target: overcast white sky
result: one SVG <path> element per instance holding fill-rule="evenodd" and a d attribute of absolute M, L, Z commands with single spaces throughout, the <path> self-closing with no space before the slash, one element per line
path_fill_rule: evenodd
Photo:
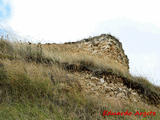
<path fill-rule="evenodd" d="M 160 9 L 160 0 L 0 0 L 0 17 L 1 23 L 9 25 L 17 34 L 25 36 L 29 36 L 35 38 L 30 41 L 36 42 L 40 42 L 39 41 L 43 43 L 48 42 L 54 42 L 58 43 L 70 41 L 74 41 L 82 39 L 86 37 L 97 35 L 104 33 L 110 33 L 114 35 L 119 38 L 123 45 L 123 47 L 130 60 L 130 69 L 131 73 L 148 77 L 151 82 L 155 84 L 160 85 L 160 62 L 160 46 L 160 17 L 159 13 Z M 6 9 L 7 4 L 10 4 L 10 9 Z"/>

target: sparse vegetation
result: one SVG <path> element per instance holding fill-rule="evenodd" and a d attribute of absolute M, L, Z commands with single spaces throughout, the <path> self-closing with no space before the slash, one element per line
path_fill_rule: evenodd
<path fill-rule="evenodd" d="M 128 71 L 119 64 L 114 62 L 106 57 L 101 58 L 87 54 L 74 54 L 67 49 L 62 47 L 61 49 L 54 47 L 53 48 L 39 44 L 17 43 L 12 43 L 6 40 L 1 39 L 0 42 L 0 120 L 59 120 L 63 119 L 76 120 L 96 120 L 103 119 L 102 112 L 103 114 L 103 110 L 111 110 L 116 112 L 125 111 L 127 110 L 134 113 L 138 110 L 139 111 L 144 111 L 155 110 L 159 114 L 158 107 L 156 110 L 154 107 L 149 109 L 142 106 L 136 106 L 136 103 L 124 103 L 124 107 L 116 106 L 108 101 L 104 101 L 104 99 L 97 98 L 90 96 L 85 96 L 81 86 L 78 79 L 74 75 L 74 73 L 89 72 L 95 76 L 100 77 L 103 75 L 114 75 L 123 78 L 124 84 L 133 89 L 137 90 L 141 94 L 147 97 L 144 102 L 146 102 L 150 105 L 156 106 L 160 105 L 160 88 L 151 84 L 149 81 L 141 77 L 134 77 L 128 73 Z M 117 117 L 110 116 L 109 119 L 131 119 L 135 120 L 141 118 L 133 116 L 131 117 L 123 116 L 115 116 Z M 155 116 L 147 117 L 149 119 L 160 120 L 159 115 Z"/>

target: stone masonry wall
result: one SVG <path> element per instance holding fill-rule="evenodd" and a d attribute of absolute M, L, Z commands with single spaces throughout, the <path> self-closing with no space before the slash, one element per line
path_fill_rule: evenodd
<path fill-rule="evenodd" d="M 114 60 L 119 63 L 123 65 L 128 68 L 129 71 L 129 60 L 127 56 L 126 54 L 125 56 L 124 50 L 123 50 L 121 42 L 113 36 L 109 34 L 101 34 L 103 35 L 87 38 L 89 39 L 84 39 L 80 41 L 74 42 L 64 43 L 67 44 L 78 44 L 79 47 L 77 48 L 84 49 L 89 52 L 96 55 L 106 55 Z"/>

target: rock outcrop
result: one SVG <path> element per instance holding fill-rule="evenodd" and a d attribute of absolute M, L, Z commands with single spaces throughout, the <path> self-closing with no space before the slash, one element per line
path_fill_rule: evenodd
<path fill-rule="evenodd" d="M 116 38 L 113 36 L 109 34 L 102 34 L 102 35 L 94 37 L 88 38 L 89 39 L 84 39 L 80 41 L 74 42 L 69 42 L 64 44 L 78 44 L 78 48 L 76 49 L 85 50 L 87 52 L 94 54 L 92 55 L 101 56 L 107 56 L 112 59 L 121 64 L 128 69 L 129 72 L 129 60 L 127 56 L 126 54 L 125 56 L 124 50 L 123 50 L 121 42 Z"/>
<path fill-rule="evenodd" d="M 86 93 L 98 96 L 101 95 L 107 98 L 113 97 L 118 99 L 125 100 L 129 100 L 129 102 L 139 102 L 137 101 L 144 102 L 148 104 L 153 104 L 157 106 L 160 102 L 160 96 L 158 92 L 160 88 L 154 87 L 147 87 L 152 85 L 146 80 L 140 77 L 139 78 L 132 76 L 129 72 L 129 61 L 127 56 L 124 51 L 121 43 L 118 39 L 113 36 L 109 34 L 103 34 L 99 36 L 92 37 L 75 42 L 70 42 L 63 44 L 47 44 L 43 45 L 43 49 L 50 51 L 53 51 L 54 57 L 58 55 L 58 60 L 57 64 L 70 73 L 75 77 L 80 80 L 79 82 L 85 92 Z M 76 76 L 76 72 L 77 74 L 79 76 Z M 90 76 L 89 78 L 86 76 Z"/>

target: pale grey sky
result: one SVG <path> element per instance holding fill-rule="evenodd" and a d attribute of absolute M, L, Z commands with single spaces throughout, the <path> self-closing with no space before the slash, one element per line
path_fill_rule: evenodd
<path fill-rule="evenodd" d="M 160 48 L 160 28 L 155 26 L 152 24 L 144 24 L 128 19 L 114 19 L 116 20 L 105 21 L 100 24 L 97 28 L 95 33 L 97 34 L 102 33 L 109 32 L 119 38 L 122 43 L 123 43 L 123 47 L 125 50 L 125 52 L 128 56 L 130 60 L 130 69 L 131 73 L 135 75 L 139 75 L 146 76 L 152 83 L 160 85 L 160 79 L 159 81 L 160 71 L 160 62 L 159 64 L 160 58 L 160 52 L 159 54 Z"/>
<path fill-rule="evenodd" d="M 126 53 L 129 57 L 130 61 L 130 69 L 131 73 L 148 77 L 151 82 L 155 84 L 160 85 L 160 63 L 159 65 L 160 57 L 159 53 L 160 49 L 160 18 L 159 13 L 160 9 L 159 5 L 160 1 L 158 0 L 0 0 L 0 16 L 1 24 L 7 25 L 13 29 L 18 35 L 25 36 L 30 36 L 32 42 L 53 42 L 60 43 L 70 41 L 74 41 L 82 39 L 91 36 L 99 35 L 103 33 L 110 33 L 114 35 L 119 38 L 122 43 Z M 6 8 L 6 6 L 10 6 L 10 9 Z M 8 12 L 6 11 L 11 10 Z"/>

